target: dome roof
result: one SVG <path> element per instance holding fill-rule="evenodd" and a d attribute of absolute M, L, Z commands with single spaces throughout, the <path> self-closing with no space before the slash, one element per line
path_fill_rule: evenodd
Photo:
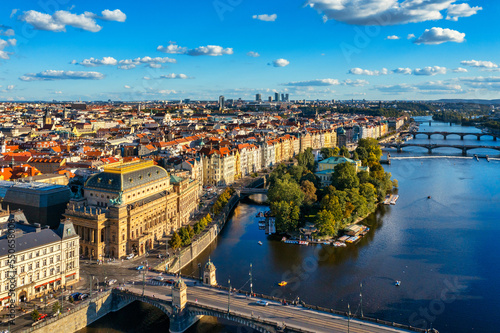
<path fill-rule="evenodd" d="M 114 191 L 123 191 L 155 181 L 161 180 L 169 177 L 166 170 L 156 165 L 152 162 L 138 162 L 111 168 L 104 169 L 104 171 L 89 178 L 85 184 L 85 188 L 91 188 Z"/>
<path fill-rule="evenodd" d="M 216 269 L 214 264 L 210 261 L 210 258 L 208 262 L 207 262 L 205 266 L 205 270 L 212 271 L 214 271 Z"/>
<path fill-rule="evenodd" d="M 185 283 L 182 279 L 181 277 L 180 279 L 175 282 L 174 284 L 174 288 L 179 289 L 183 289 L 187 288 L 186 284 Z"/>

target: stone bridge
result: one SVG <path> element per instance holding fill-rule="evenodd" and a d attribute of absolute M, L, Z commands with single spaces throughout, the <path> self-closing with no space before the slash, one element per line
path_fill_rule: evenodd
<path fill-rule="evenodd" d="M 250 328 L 259 332 L 271 333 L 278 332 L 283 332 L 282 327 L 276 321 L 272 321 L 261 319 L 256 316 L 247 316 L 240 313 L 228 312 L 227 308 L 223 309 L 216 307 L 198 304 L 197 302 L 188 301 L 185 305 L 181 312 L 178 307 L 172 306 L 172 302 L 158 297 L 144 296 L 128 291 L 121 291 L 116 288 L 113 292 L 113 302 L 120 305 L 121 308 L 135 301 L 143 302 L 154 306 L 166 314 L 170 320 L 170 332 L 175 333 L 183 332 L 199 320 L 202 316 L 207 316 L 225 319 Z M 300 329 L 296 330 L 289 327 L 286 332 L 308 332 Z"/>
<path fill-rule="evenodd" d="M 430 140 L 433 135 L 438 135 L 442 136 L 444 140 L 446 140 L 448 136 L 459 136 L 460 140 L 464 140 L 464 137 L 469 136 L 476 136 L 478 141 L 479 140 L 484 136 L 491 136 L 495 142 L 499 136 L 499 135 L 491 133 L 473 133 L 451 132 L 417 132 L 413 131 L 411 132 L 401 132 L 401 134 L 408 134 L 412 135 L 414 139 L 419 135 L 426 135 Z"/>
<path fill-rule="evenodd" d="M 475 149 L 489 149 L 496 150 L 500 152 L 500 146 L 471 145 L 458 145 L 436 144 L 427 144 L 405 143 L 381 143 L 380 146 L 384 148 L 396 148 L 398 152 L 402 152 L 403 148 L 408 147 L 419 147 L 426 148 L 430 154 L 434 149 L 441 148 L 453 148 L 461 150 L 463 156 L 467 156 L 467 151 Z"/>

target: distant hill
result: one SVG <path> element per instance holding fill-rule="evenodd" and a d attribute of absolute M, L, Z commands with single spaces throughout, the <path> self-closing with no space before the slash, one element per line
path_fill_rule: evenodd
<path fill-rule="evenodd" d="M 500 99 L 489 100 L 475 99 L 442 99 L 437 101 L 437 102 L 450 103 L 463 103 L 482 104 L 500 104 Z"/>

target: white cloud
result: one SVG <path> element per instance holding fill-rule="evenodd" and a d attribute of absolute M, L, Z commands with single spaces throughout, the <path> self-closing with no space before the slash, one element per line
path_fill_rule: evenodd
<path fill-rule="evenodd" d="M 365 80 L 362 80 L 358 79 L 354 80 L 347 79 L 342 82 L 342 85 L 354 86 L 355 87 L 360 87 L 364 86 L 369 85 L 369 82 Z"/>
<path fill-rule="evenodd" d="M 288 60 L 281 58 L 273 61 L 272 64 L 275 67 L 284 67 L 290 64 L 290 62 Z"/>
<path fill-rule="evenodd" d="M 349 70 L 348 74 L 359 75 L 377 76 L 381 75 L 385 75 L 389 74 L 389 71 L 385 68 L 384 67 L 381 71 L 375 70 L 369 70 L 358 68 L 353 68 Z"/>
<path fill-rule="evenodd" d="M 54 91 L 54 94 L 61 94 L 64 92 L 60 91 Z"/>
<path fill-rule="evenodd" d="M 20 20 L 32 25 L 35 29 L 56 32 L 66 32 L 66 26 L 70 26 L 87 31 L 96 32 L 100 31 L 103 28 L 96 23 L 96 19 L 111 21 L 125 22 L 126 15 L 118 9 L 113 11 L 107 10 L 102 11 L 102 18 L 91 12 L 85 12 L 82 14 L 74 14 L 68 11 L 62 10 L 57 11 L 52 15 L 32 10 L 27 11 L 18 17 Z"/>
<path fill-rule="evenodd" d="M 161 45 L 157 47 L 158 51 L 171 54 L 182 54 L 192 56 L 204 56 L 202 55 L 211 56 L 217 56 L 228 55 L 233 54 L 233 48 L 224 48 L 220 46 L 214 45 L 201 46 L 197 48 L 193 49 L 189 49 L 186 47 L 181 47 L 171 42 L 169 46 L 165 47 Z"/>
<path fill-rule="evenodd" d="M 438 66 L 434 66 L 430 67 L 426 67 L 422 69 L 418 68 L 413 71 L 413 74 L 416 75 L 420 75 L 431 76 L 439 74 L 446 74 L 447 72 L 447 68 Z"/>
<path fill-rule="evenodd" d="M 393 35 L 389 35 L 391 36 L 387 36 L 386 39 L 389 40 L 399 40 L 400 38 L 399 36 Z"/>
<path fill-rule="evenodd" d="M 124 88 L 126 89 L 130 89 L 132 88 L 128 85 L 124 85 Z"/>
<path fill-rule="evenodd" d="M 173 90 L 160 90 L 156 92 L 159 94 L 164 95 L 178 94 L 177 93 L 177 91 Z"/>
<path fill-rule="evenodd" d="M 161 64 L 168 63 L 176 63 L 176 59 L 174 59 L 166 57 L 152 57 L 146 56 L 142 58 L 139 57 L 134 59 L 129 59 L 121 60 L 117 63 L 119 64 L 118 68 L 123 69 L 130 69 L 134 68 L 138 65 L 143 64 L 147 64 L 149 67 L 154 68 L 162 68 Z"/>
<path fill-rule="evenodd" d="M 466 3 L 463 3 L 459 4 L 453 4 L 448 7 L 447 11 L 447 15 L 446 19 L 449 20 L 456 21 L 461 17 L 468 17 L 476 14 L 477 12 L 478 11 L 484 9 L 481 7 L 470 7 L 470 5 Z"/>
<path fill-rule="evenodd" d="M 58 80 L 74 79 L 91 80 L 99 80 L 104 78 L 104 74 L 97 72 L 70 71 L 56 70 L 48 70 L 38 73 L 30 73 L 20 77 L 20 80 L 25 81 L 35 81 Z"/>
<path fill-rule="evenodd" d="M 313 8 L 322 15 L 324 20 L 328 19 L 355 25 L 376 25 L 383 26 L 390 25 L 422 22 L 443 19 L 442 12 L 447 11 L 450 18 L 455 18 L 473 15 L 481 8 L 472 8 L 459 5 L 453 5 L 459 0 L 352 0 L 348 1 L 344 0 L 307 0 L 306 4 Z"/>
<path fill-rule="evenodd" d="M 277 14 L 267 15 L 269 14 L 263 14 L 259 15 L 253 15 L 252 18 L 255 19 L 268 22 L 274 22 L 277 18 Z"/>
<path fill-rule="evenodd" d="M 461 63 L 462 65 L 474 67 L 479 68 L 498 68 L 498 66 L 497 64 L 490 61 L 481 61 L 473 60 L 470 60 L 466 61 L 462 61 Z"/>
<path fill-rule="evenodd" d="M 165 47 L 161 45 L 157 47 L 157 49 L 158 51 L 170 54 L 184 54 L 188 51 L 187 47 L 181 47 L 173 43 L 170 43 L 169 46 Z"/>
<path fill-rule="evenodd" d="M 254 57 L 260 57 L 260 54 L 256 52 L 252 51 L 251 51 L 247 53 L 247 56 Z"/>
<path fill-rule="evenodd" d="M 13 90 L 15 87 L 15 85 L 8 85 L 7 88 L 7 90 Z"/>
<path fill-rule="evenodd" d="M 434 45 L 441 44 L 446 42 L 450 42 L 461 43 L 465 41 L 465 33 L 461 33 L 458 31 L 449 29 L 445 29 L 437 27 L 434 27 L 430 29 L 426 29 L 420 37 L 413 42 L 416 44 L 421 44 Z"/>
<path fill-rule="evenodd" d="M 409 68 L 398 68 L 394 70 L 393 69 L 393 73 L 398 74 L 411 75 L 413 72 L 413 70 Z"/>
<path fill-rule="evenodd" d="M 408 34 L 407 37 L 408 40 L 416 38 L 415 34 Z"/>
<path fill-rule="evenodd" d="M 464 68 L 460 67 L 458 68 L 453 70 L 454 73 L 464 73 L 468 72 L 468 70 Z"/>
<path fill-rule="evenodd" d="M 96 59 L 92 57 L 88 59 L 85 59 L 79 63 L 74 60 L 70 63 L 80 65 L 87 67 L 108 66 L 113 66 L 117 64 L 118 62 L 115 58 L 111 57 L 104 57 L 101 59 Z"/>
<path fill-rule="evenodd" d="M 52 16 L 53 20 L 65 26 L 67 25 L 82 29 L 87 31 L 96 32 L 101 31 L 102 27 L 96 24 L 96 21 L 86 13 L 80 15 L 71 13 L 67 11 L 60 10 L 55 12 Z"/>
<path fill-rule="evenodd" d="M 10 14 L 10 18 L 12 19 L 16 13 L 17 13 L 19 9 L 12 9 L 11 13 Z"/>
<path fill-rule="evenodd" d="M 3 50 L 6 49 L 4 48 L 11 46 L 15 46 L 17 41 L 14 39 L 10 39 L 6 41 L 7 40 L 0 39 L 0 59 L 4 59 L 5 60 L 10 59 L 9 55 L 11 54 L 13 54 Z"/>
<path fill-rule="evenodd" d="M 110 21 L 125 22 L 126 18 L 126 14 L 124 14 L 121 10 L 117 9 L 112 11 L 107 9 L 101 12 L 102 16 L 102 19 L 105 20 Z"/>
<path fill-rule="evenodd" d="M 386 85 L 378 86 L 374 88 L 377 90 L 386 93 L 394 94 L 395 93 L 419 93 L 426 94 L 453 93 L 457 93 L 462 92 L 462 87 L 458 84 L 452 82 L 434 81 L 427 82 L 418 84 L 408 84 Z"/>
<path fill-rule="evenodd" d="M 163 79 L 187 79 L 191 78 L 184 74 L 178 74 L 170 73 L 172 74 L 162 75 L 158 78 Z"/>
<path fill-rule="evenodd" d="M 286 86 L 299 87 L 320 86 L 327 86 L 338 85 L 340 84 L 339 80 L 335 79 L 329 79 L 318 79 L 306 81 L 305 81 L 290 82 L 282 85 Z"/>
<path fill-rule="evenodd" d="M 0 36 L 5 36 L 10 37 L 8 36 L 13 36 L 15 35 L 15 31 L 12 29 L 11 28 L 4 30 L 0 30 Z"/>
<path fill-rule="evenodd" d="M 481 89 L 485 89 L 497 91 L 500 89 L 500 77 L 484 77 L 480 76 L 478 77 L 464 77 L 459 79 L 461 82 L 471 87 Z"/>

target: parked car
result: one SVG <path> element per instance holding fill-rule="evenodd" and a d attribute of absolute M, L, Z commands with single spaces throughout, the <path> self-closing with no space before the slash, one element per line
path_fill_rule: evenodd
<path fill-rule="evenodd" d="M 257 305 L 264 306 L 268 306 L 268 302 L 263 300 L 260 300 L 256 302 Z"/>
<path fill-rule="evenodd" d="M 136 254 L 132 253 L 128 255 L 127 255 L 126 259 L 127 257 L 127 260 L 133 259 L 135 256 L 135 255 Z"/>
<path fill-rule="evenodd" d="M 40 312 L 38 319 L 37 318 L 38 321 L 44 319 L 49 315 L 41 313 Z"/>
<path fill-rule="evenodd" d="M 115 279 L 111 279 L 106 283 L 110 286 L 116 283 L 118 281 Z"/>
<path fill-rule="evenodd" d="M 140 270 L 144 270 L 145 268 L 146 267 L 142 265 L 140 266 L 139 266 L 135 269 Z"/>
<path fill-rule="evenodd" d="M 76 292 L 72 294 L 68 297 L 69 300 L 70 296 L 73 300 L 78 300 L 80 295 L 82 294 L 78 292 Z"/>
<path fill-rule="evenodd" d="M 152 279 L 154 280 L 159 281 L 165 281 L 165 278 L 162 276 L 156 276 Z"/>
<path fill-rule="evenodd" d="M 80 300 L 84 300 L 89 297 L 89 294 L 81 294 L 79 297 Z"/>
<path fill-rule="evenodd" d="M 173 284 L 176 282 L 172 279 L 169 279 L 165 281 L 167 284 Z"/>

